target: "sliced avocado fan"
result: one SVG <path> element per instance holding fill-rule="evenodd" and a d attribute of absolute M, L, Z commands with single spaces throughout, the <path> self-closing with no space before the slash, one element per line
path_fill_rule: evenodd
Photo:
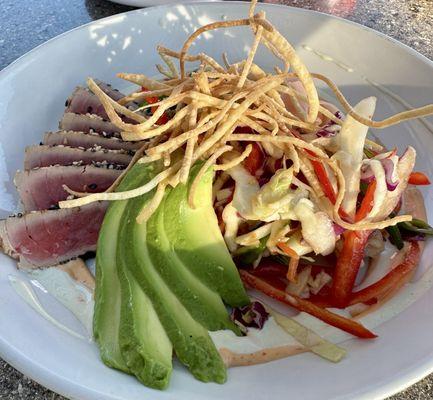
<path fill-rule="evenodd" d="M 198 186 L 195 196 L 196 208 L 192 210 L 188 204 L 188 190 L 202 163 L 198 163 L 193 167 L 188 183 L 167 191 L 158 209 L 146 223 L 138 224 L 135 218 L 152 197 L 155 191 L 133 199 L 115 202 L 110 206 L 104 221 L 98 243 L 94 326 L 95 338 L 100 348 L 101 357 L 107 365 L 133 374 L 147 386 L 161 389 L 167 386 L 172 369 L 171 360 L 173 347 L 180 361 L 188 367 L 195 377 L 206 382 L 211 381 L 222 383 L 226 380 L 226 368 L 207 330 L 230 329 L 239 333 L 237 328 L 230 320 L 223 301 L 232 306 L 248 304 L 249 300 L 242 285 L 239 275 L 220 233 L 211 198 L 213 173 L 211 169 L 205 173 Z M 159 163 L 135 165 L 124 179 L 118 191 L 128 190 L 144 184 L 160 171 Z"/>

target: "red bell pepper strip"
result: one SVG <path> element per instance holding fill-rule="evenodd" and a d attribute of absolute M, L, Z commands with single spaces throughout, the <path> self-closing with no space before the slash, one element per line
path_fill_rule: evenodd
<path fill-rule="evenodd" d="M 331 182 L 329 179 L 328 174 L 322 162 L 315 160 L 310 160 L 316 175 L 320 183 L 322 189 L 326 196 L 331 202 L 334 205 L 337 197 Z"/>
<path fill-rule="evenodd" d="M 333 307 L 333 300 L 330 296 L 322 295 L 318 294 L 318 295 L 311 294 L 309 298 L 309 301 L 317 306 L 321 308 L 328 308 Z"/>
<path fill-rule="evenodd" d="M 364 251 L 371 231 L 351 231 L 343 234 L 344 240 L 343 248 L 338 258 L 335 270 L 333 282 L 332 293 L 333 300 L 336 306 L 341 307 L 347 306 L 351 295 L 360 266 L 364 257 Z M 355 222 L 358 222 L 365 218 L 372 209 L 374 204 L 374 197 L 377 183 L 374 179 L 369 185 L 359 208 L 355 216 Z"/>
<path fill-rule="evenodd" d="M 420 172 L 412 172 L 409 177 L 408 183 L 410 184 L 417 185 L 430 185 L 431 183 L 429 179 L 424 173 Z"/>
<path fill-rule="evenodd" d="M 318 179 L 322 189 L 326 197 L 330 200 L 332 204 L 336 204 L 337 195 L 331 182 L 328 175 L 323 163 L 321 161 L 315 160 L 310 159 L 310 163 L 311 162 L 316 175 Z M 346 212 L 340 207 L 339 213 L 341 217 L 347 221 L 350 221 L 350 218 Z M 304 150 L 309 154 L 315 157 L 315 153 L 309 150 Z"/>
<path fill-rule="evenodd" d="M 152 104 L 157 102 L 159 101 L 158 97 L 154 96 L 150 96 L 152 97 L 148 97 L 144 99 L 146 100 L 148 104 Z M 142 87 L 141 90 L 143 92 L 149 91 L 149 89 L 145 87 Z"/>
<path fill-rule="evenodd" d="M 369 237 L 372 231 L 348 231 L 343 234 L 344 240 L 343 247 L 338 257 L 334 274 L 332 290 L 332 296 L 335 306 L 343 308 L 347 306 L 350 300 L 357 275 L 364 256 L 364 251 Z"/>
<path fill-rule="evenodd" d="M 375 283 L 357 292 L 353 293 L 350 300 L 350 304 L 363 303 L 367 303 L 374 300 L 377 300 L 385 295 L 400 284 L 400 282 L 404 282 L 406 277 L 415 269 L 419 261 L 421 253 L 419 245 L 417 242 L 411 242 L 410 247 L 402 263 L 393 269 L 381 279 Z"/>
<path fill-rule="evenodd" d="M 366 217 L 372 209 L 374 205 L 374 197 L 377 184 L 375 179 L 368 186 L 365 195 L 357 212 L 355 216 L 355 222 L 358 222 Z"/>
<path fill-rule="evenodd" d="M 327 172 L 322 162 L 317 160 L 310 160 L 321 187 L 325 195 L 330 201 L 333 205 L 336 203 L 337 195 L 332 184 L 330 180 Z M 350 221 L 350 218 L 346 212 L 340 207 L 339 213 L 342 218 L 347 221 Z M 306 149 L 306 152 L 313 156 L 316 155 L 312 152 Z"/>
<path fill-rule="evenodd" d="M 357 322 L 333 313 L 326 309 L 323 309 L 306 300 L 294 295 L 290 295 L 283 291 L 276 289 L 268 283 L 244 270 L 240 270 L 240 275 L 244 283 L 249 286 L 260 291 L 276 300 L 289 305 L 298 310 L 312 315 L 326 323 L 360 338 L 370 339 L 378 336 L 376 335 Z"/>
<path fill-rule="evenodd" d="M 168 117 L 165 112 L 157 121 L 156 123 L 157 125 L 161 125 L 165 124 L 168 120 Z M 152 104 L 156 103 L 161 100 L 159 98 L 155 96 L 153 96 L 145 98 L 145 100 L 148 104 Z M 155 113 L 158 107 L 156 105 L 155 107 L 151 107 L 151 110 L 152 114 Z M 142 91 L 147 91 L 148 89 L 144 87 L 142 87 Z"/>
<path fill-rule="evenodd" d="M 317 160 L 310 159 L 310 161 L 323 191 L 326 196 L 331 202 L 333 204 L 335 204 L 337 196 L 330 180 L 327 172 L 322 162 Z M 309 154 L 315 158 L 316 154 L 309 150 L 304 150 Z"/>
<path fill-rule="evenodd" d="M 252 176 L 256 176 L 257 172 L 264 166 L 265 160 L 265 156 L 262 149 L 259 144 L 253 142 L 249 144 L 253 145 L 252 146 L 252 149 L 250 153 L 247 158 L 243 161 L 244 166 L 247 170 Z"/>
<path fill-rule="evenodd" d="M 163 113 L 156 122 L 157 125 L 163 125 L 168 122 L 168 117 L 166 113 Z M 157 107 L 152 107 L 151 111 L 152 111 L 153 114 L 156 111 Z"/>

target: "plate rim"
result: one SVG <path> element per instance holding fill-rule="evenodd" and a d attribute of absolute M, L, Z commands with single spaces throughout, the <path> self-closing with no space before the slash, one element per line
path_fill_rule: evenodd
<path fill-rule="evenodd" d="M 72 399 L 76 398 L 82 400 L 103 394 L 87 386 L 82 385 L 77 381 L 72 381 L 60 375 L 29 358 L 23 353 L 0 337 L 0 355 L 2 359 L 23 374 L 52 391 Z M 381 399 L 395 394 L 414 384 L 433 372 L 433 357 L 427 355 L 417 366 L 390 379 L 384 384 L 367 389 L 357 393 L 352 394 L 359 399 Z M 314 14 L 326 19 L 334 19 L 349 26 L 353 26 L 374 34 L 388 41 L 421 61 L 426 62 L 433 70 L 433 61 L 408 45 L 382 32 L 348 19 L 323 12 L 280 4 L 266 3 L 259 3 L 258 8 L 278 8 L 283 9 L 290 13 L 309 15 Z M 172 8 L 178 4 L 164 4 L 162 5 L 140 8 L 116 14 L 88 22 L 61 33 L 36 46 L 13 61 L 0 71 L 0 80 L 5 79 L 8 73 L 13 73 L 14 68 L 34 55 L 42 48 L 76 31 L 83 30 L 95 24 L 102 23 L 124 15 L 141 13 L 145 10 L 155 10 Z M 217 0 L 215 1 L 191 1 L 180 4 L 185 7 L 196 6 L 216 7 L 226 2 Z M 248 8 L 249 2 L 236 0 L 229 3 Z M 116 395 L 112 395 L 112 399 L 123 400 Z"/>

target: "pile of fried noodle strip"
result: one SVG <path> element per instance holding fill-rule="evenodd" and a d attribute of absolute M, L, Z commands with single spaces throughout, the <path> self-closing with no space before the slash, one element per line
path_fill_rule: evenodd
<path fill-rule="evenodd" d="M 188 180 L 191 166 L 198 160 L 206 160 L 189 191 L 189 203 L 193 208 L 195 187 L 205 171 L 210 168 L 223 171 L 235 166 L 247 158 L 252 149 L 251 142 L 260 142 L 269 155 L 278 150 L 282 151 L 286 159 L 292 162 L 295 174 L 301 171 L 313 179 L 314 173 L 308 165 L 308 160 L 318 160 L 327 165 L 337 181 L 337 198 L 334 205 L 326 198 L 319 184 L 310 184 L 308 189 L 314 202 L 337 224 L 348 230 L 382 229 L 400 222 L 410 220 L 412 216 L 402 215 L 376 222 L 357 221 L 352 223 L 342 219 L 339 212 L 345 189 L 345 181 L 337 160 L 327 154 L 320 146 L 305 139 L 318 131 L 321 115 L 339 125 L 344 123 L 320 103 L 315 81 L 322 81 L 332 90 L 345 112 L 361 124 L 376 128 L 386 128 L 403 121 L 433 114 L 433 105 L 405 111 L 380 121 L 374 121 L 357 114 L 334 83 L 324 75 L 309 72 L 291 45 L 266 18 L 264 11 L 254 14 L 257 0 L 251 2 L 249 18 L 211 23 L 200 28 L 190 35 L 179 53 L 158 45 L 158 51 L 167 67 L 157 66 L 158 70 L 167 77 L 158 81 L 140 74 L 118 73 L 119 77 L 148 89 L 134 92 L 117 102 L 104 93 L 92 79 L 88 78 L 88 87 L 101 101 L 109 118 L 122 132 L 122 139 L 126 141 L 144 141 L 143 147 L 139 150 L 126 170 L 108 191 L 103 193 L 91 194 L 68 191 L 78 198 L 61 202 L 60 208 L 76 207 L 102 200 L 123 200 L 139 196 L 157 188 L 153 198 L 141 212 L 137 219 L 140 223 L 146 221 L 157 208 L 168 185 L 173 187 Z M 248 26 L 254 34 L 254 41 L 246 59 L 231 65 L 223 54 L 224 65 L 220 65 L 215 59 L 203 53 L 192 55 L 187 53 L 194 41 L 205 32 L 217 29 Z M 113 192 L 123 175 L 137 162 L 147 163 L 163 159 L 164 170 L 147 183 L 136 189 L 123 192 Z M 254 63 L 254 57 L 260 44 L 264 45 L 275 57 L 283 62 L 283 69 L 276 67 L 272 73 L 264 70 Z M 130 101 L 139 102 L 156 95 L 161 101 L 132 110 L 126 106 Z M 173 117 L 161 125 L 156 122 L 170 109 L 175 111 Z M 186 64 L 190 62 L 200 62 L 200 67 L 191 73 L 186 73 Z M 287 82 L 298 80 L 304 89 L 300 92 Z M 294 112 L 290 112 L 283 101 L 281 95 L 289 99 Z M 145 116 L 144 110 L 151 107 L 156 111 L 150 116 Z M 236 133 L 237 129 L 246 127 L 253 133 Z M 174 65 L 174 59 L 179 61 L 180 71 Z M 181 157 L 174 157 L 179 151 L 183 152 Z"/>

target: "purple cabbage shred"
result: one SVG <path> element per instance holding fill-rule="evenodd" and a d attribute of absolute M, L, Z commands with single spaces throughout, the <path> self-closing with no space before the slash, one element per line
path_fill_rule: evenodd
<path fill-rule="evenodd" d="M 333 225 L 334 232 L 336 236 L 338 236 L 342 234 L 346 229 L 335 223 Z"/>
<path fill-rule="evenodd" d="M 335 124 L 332 120 L 330 120 L 315 134 L 319 137 L 326 137 L 326 138 L 335 136 L 338 131 L 336 128 L 339 125 Z M 337 118 L 341 120 L 343 117 L 342 112 L 338 111 L 333 115 Z"/>
<path fill-rule="evenodd" d="M 381 162 L 385 172 L 385 178 L 388 191 L 394 191 L 399 184 L 399 180 L 393 181 L 392 177 L 395 167 L 393 162 L 389 159 L 383 159 L 379 161 Z M 369 183 L 373 181 L 375 177 L 373 171 L 369 165 L 364 165 L 361 170 L 361 180 L 365 183 Z"/>
<path fill-rule="evenodd" d="M 403 240 L 411 242 L 418 241 L 425 241 L 425 235 L 420 233 L 416 234 L 417 233 L 411 234 L 408 232 L 402 232 L 402 236 Z"/>
<path fill-rule="evenodd" d="M 231 320 L 239 326 L 243 331 L 247 331 L 247 328 L 253 328 L 262 329 L 269 316 L 269 314 L 261 303 L 257 301 L 252 301 L 249 305 L 232 309 Z"/>
<path fill-rule="evenodd" d="M 383 159 L 385 160 L 381 160 L 383 167 L 385 171 L 385 176 L 386 180 L 387 188 L 390 191 L 394 191 L 398 185 L 400 181 L 393 181 L 392 176 L 395 166 L 394 168 L 394 163 L 389 159 Z"/>

